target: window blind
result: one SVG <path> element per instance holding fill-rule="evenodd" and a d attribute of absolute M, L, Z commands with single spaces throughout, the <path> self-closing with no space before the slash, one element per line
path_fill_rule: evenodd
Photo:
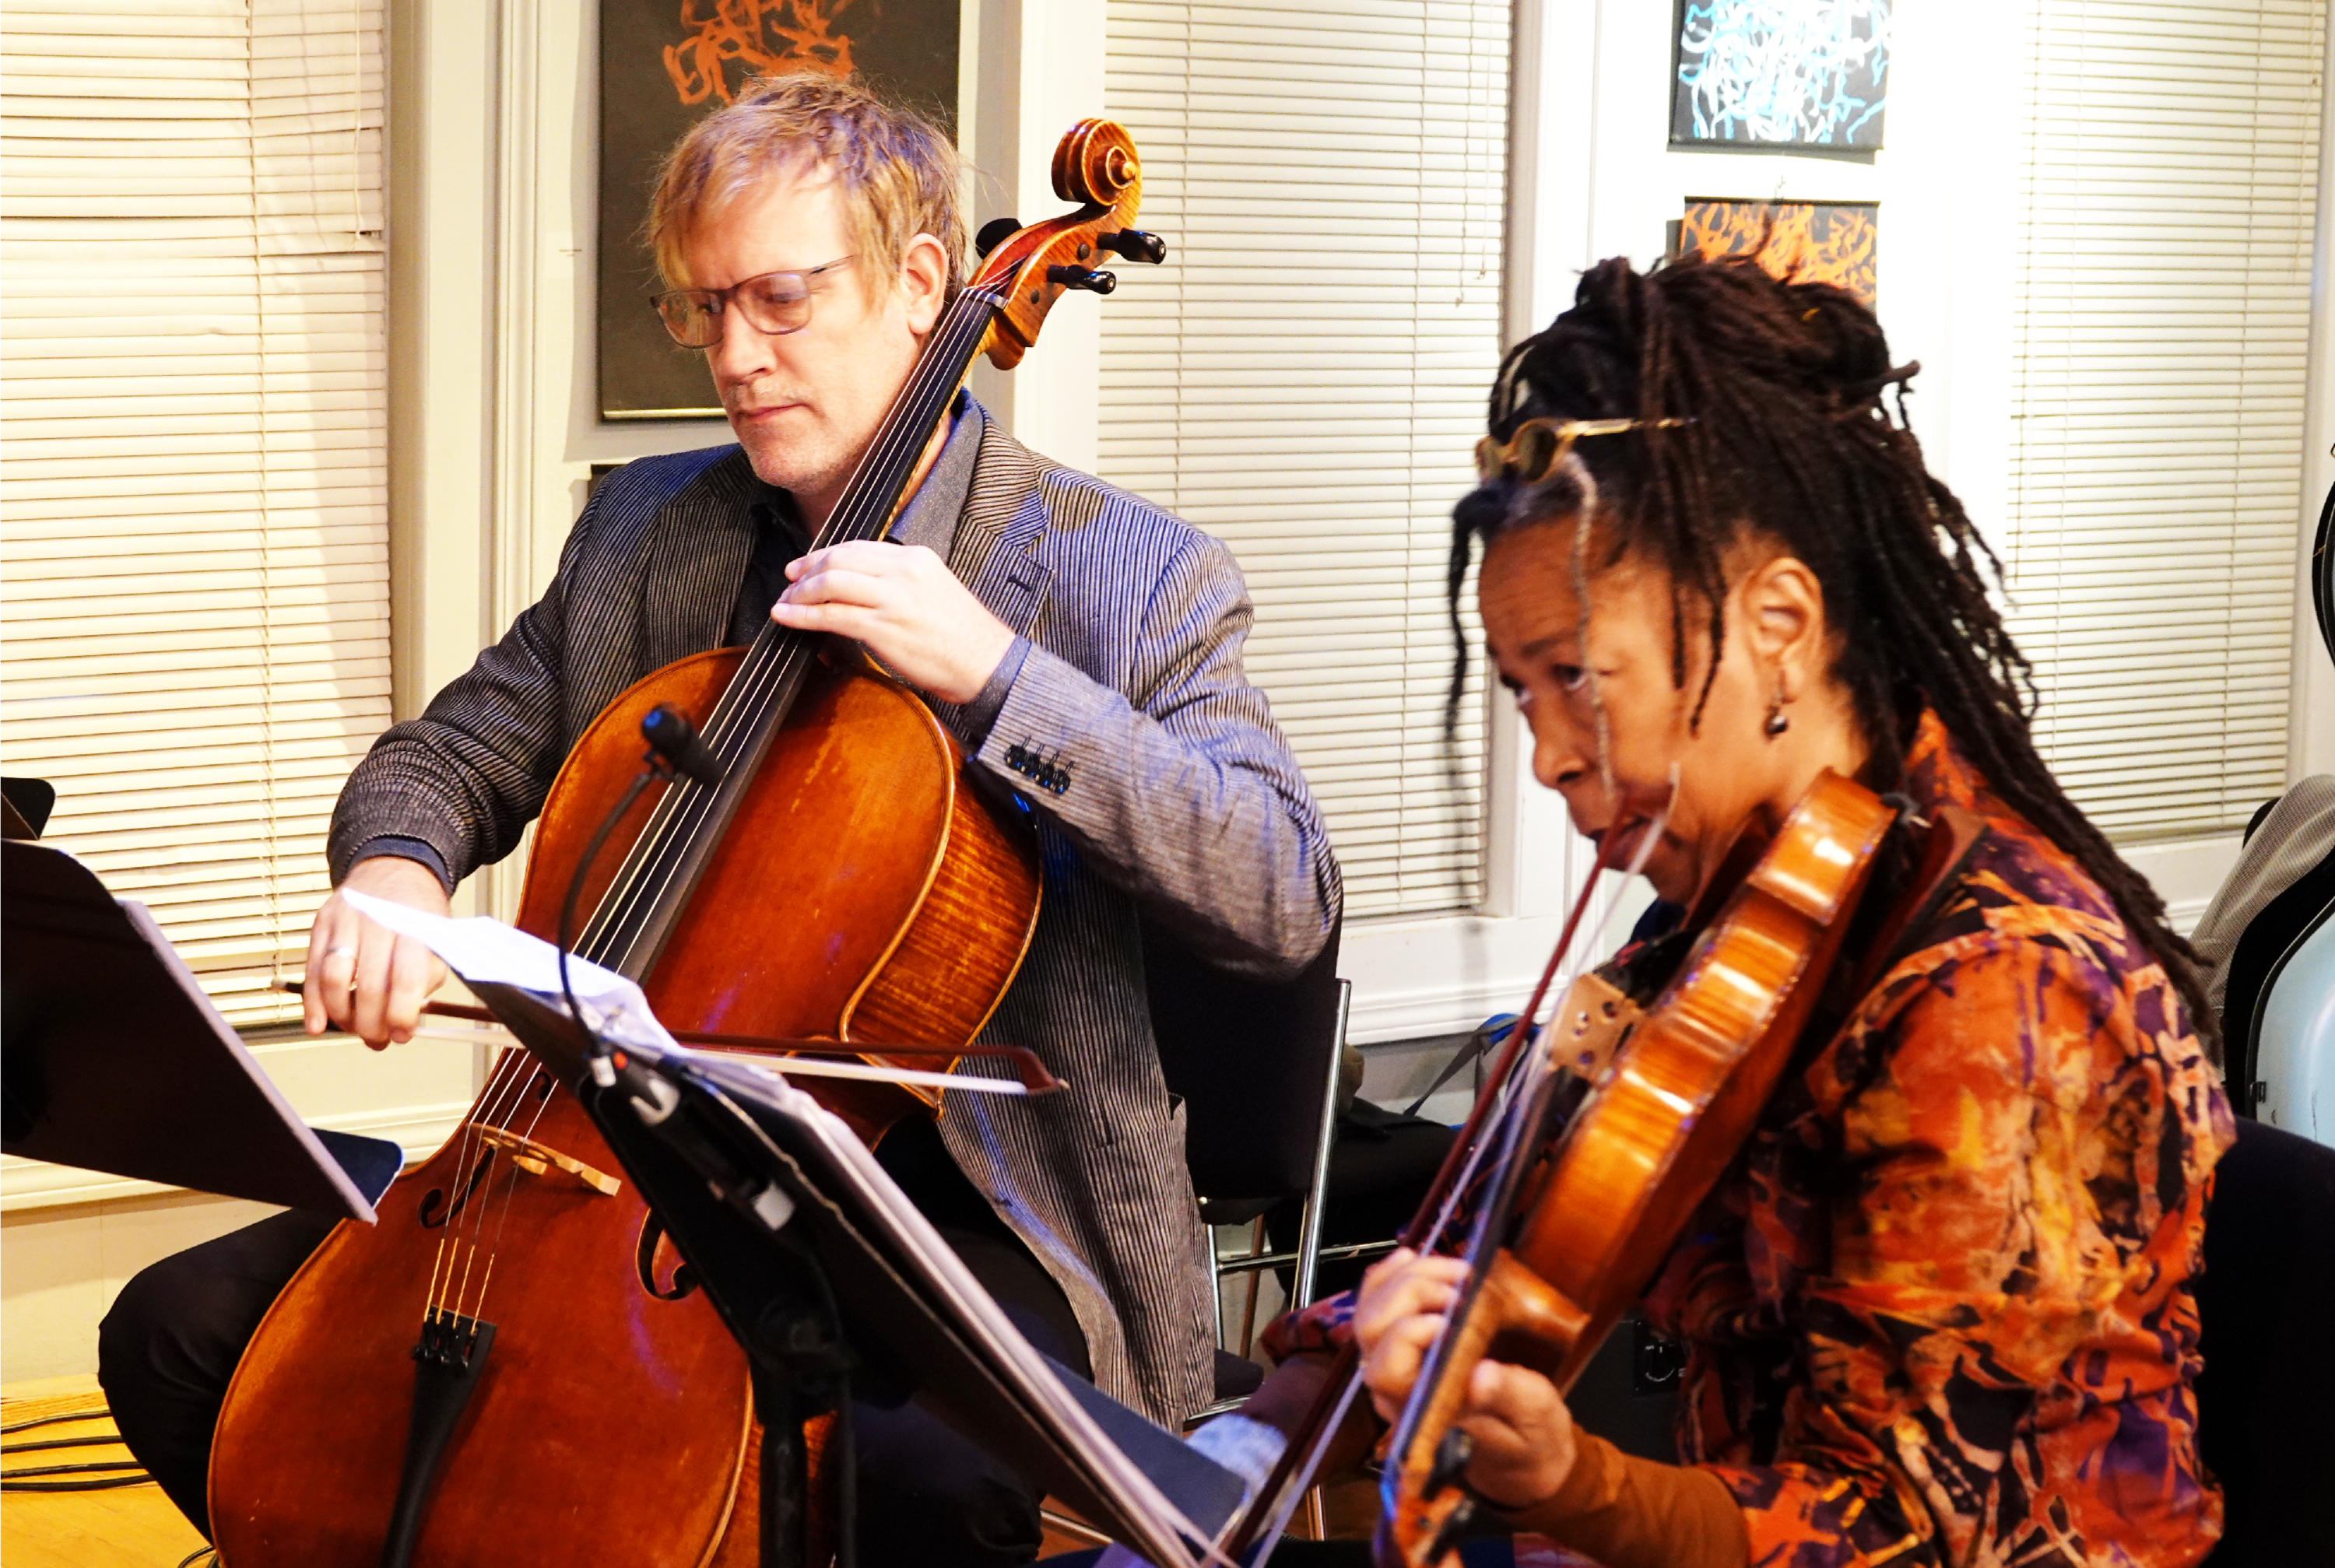
<path fill-rule="evenodd" d="M 1257 603 L 1246 657 L 1323 805 L 1345 875 L 1349 916 L 1430 913 L 1478 903 L 1482 885 L 1484 704 L 1471 687 L 1455 746 L 1447 746 L 1443 721 L 1453 651 L 1444 595 L 1451 506 L 1473 482 L 1471 454 L 1499 353 L 1511 16 L 1507 0 L 1269 0 L 1240 5 L 1167 0 L 1109 0 L 1106 105 L 1136 138 L 1145 173 L 1142 223 L 1169 240 L 1168 264 L 1143 271 L 1102 315 L 1101 472 L 1228 542 Z"/>
<path fill-rule="evenodd" d="M 2015 281 L 2010 526 L 2003 543 L 2013 631 L 2038 667 L 2042 747 L 2054 769 L 2101 827 L 2125 843 L 2232 830 L 2283 787 L 2326 7 L 2313 0 L 2029 0 Z"/>
<path fill-rule="evenodd" d="M 115 0 L 104 6 L 15 0 L 0 21 L 0 390 L 7 414 L 0 431 L 0 753 L 8 772 L 49 778 L 59 794 L 47 837 L 85 858 L 115 893 L 147 903 L 230 1019 L 252 1026 L 295 1015 L 269 982 L 297 969 L 309 918 L 327 890 L 323 837 L 339 784 L 389 717 L 383 218 L 383 9 L 380 0 Z"/>

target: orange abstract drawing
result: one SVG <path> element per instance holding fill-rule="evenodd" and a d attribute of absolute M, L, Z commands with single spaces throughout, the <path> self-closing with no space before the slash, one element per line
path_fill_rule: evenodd
<path fill-rule="evenodd" d="M 1846 289 L 1870 307 L 1876 299 L 1877 207 L 1872 203 L 1826 203 L 1709 199 L 1689 201 L 1680 228 L 1678 251 L 1701 250 L 1706 256 L 1755 255 L 1770 272 L 1793 280 L 1826 282 Z"/>
<path fill-rule="evenodd" d="M 854 69 L 850 37 L 836 30 L 837 20 L 856 0 L 681 0 L 680 22 L 693 36 L 664 51 L 664 65 L 683 104 L 694 105 L 716 94 L 726 103 L 732 100 L 732 68 L 739 85 L 759 74 L 784 70 L 814 70 L 838 76 L 848 76 Z"/>

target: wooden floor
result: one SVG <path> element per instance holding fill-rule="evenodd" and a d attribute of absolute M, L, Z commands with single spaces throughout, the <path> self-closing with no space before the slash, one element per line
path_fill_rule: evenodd
<path fill-rule="evenodd" d="M 80 1493 L 0 1492 L 0 1560 L 9 1568 L 172 1568 L 206 1546 L 201 1537 L 152 1483 Z M 82 1376 L 0 1387 L 0 1426 L 56 1415 L 90 1413 L 87 1418 L 45 1424 L 9 1434 L 2 1440 L 12 1449 L 21 1443 L 109 1434 L 114 1429 L 93 1377 Z M 10 1453 L 5 1466 L 10 1471 L 56 1464 L 84 1463 L 128 1457 L 119 1444 Z"/>

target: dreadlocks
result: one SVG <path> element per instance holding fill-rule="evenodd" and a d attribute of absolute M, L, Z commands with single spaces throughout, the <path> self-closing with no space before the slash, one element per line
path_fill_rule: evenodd
<path fill-rule="evenodd" d="M 1475 547 L 1524 523 L 1594 513 L 1602 568 L 1633 554 L 1664 566 L 1671 585 L 1672 681 L 1682 691 L 1688 682 L 1690 615 L 1700 615 L 1711 651 L 1689 722 L 1698 727 L 1723 647 L 1728 555 L 1747 535 L 1773 542 L 1816 573 L 1841 653 L 1831 673 L 1851 695 L 1879 790 L 1900 788 L 1904 747 L 1925 704 L 2004 801 L 2069 856 L 2109 895 L 2127 924 L 2165 964 L 2202 1035 L 2213 1032 L 2214 1014 L 2190 966 L 2190 946 L 2165 924 L 2163 901 L 2071 802 L 2038 755 L 2030 726 L 2035 702 L 2032 671 L 1988 596 L 1981 566 L 2001 568 L 1954 495 L 1929 473 L 1904 412 L 1904 384 L 1919 365 L 1892 366 L 1879 323 L 1852 295 L 1826 284 L 1778 280 L 1749 256 L 1690 255 L 1641 275 L 1621 257 L 1601 263 L 1584 276 L 1573 308 L 1506 355 L 1489 401 L 1490 435 L 1504 442 L 1527 420 L 1631 420 L 1634 429 L 1575 444 L 1568 460 L 1537 482 L 1495 474 L 1458 504 L 1448 574 L 1453 624 Z M 1468 659 L 1463 638 L 1452 692 L 1455 709 Z"/>

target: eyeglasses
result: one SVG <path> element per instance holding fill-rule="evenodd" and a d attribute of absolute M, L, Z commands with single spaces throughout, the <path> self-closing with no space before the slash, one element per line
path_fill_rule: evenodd
<path fill-rule="evenodd" d="M 1632 430 L 1677 428 L 1688 422 L 1685 419 L 1668 418 L 1652 421 L 1617 419 L 1586 421 L 1533 419 L 1520 426 L 1505 444 L 1487 436 L 1478 440 L 1475 453 L 1479 478 L 1487 481 L 1501 477 L 1526 483 L 1540 483 L 1561 465 L 1578 438 L 1622 433 Z"/>
<path fill-rule="evenodd" d="M 850 255 L 803 271 L 777 271 L 752 276 L 722 289 L 680 289 L 658 295 L 651 302 L 673 341 L 693 350 L 713 347 L 721 342 L 722 311 L 732 303 L 751 326 L 767 334 L 780 335 L 799 331 L 810 321 L 814 280 L 855 258 Z"/>

